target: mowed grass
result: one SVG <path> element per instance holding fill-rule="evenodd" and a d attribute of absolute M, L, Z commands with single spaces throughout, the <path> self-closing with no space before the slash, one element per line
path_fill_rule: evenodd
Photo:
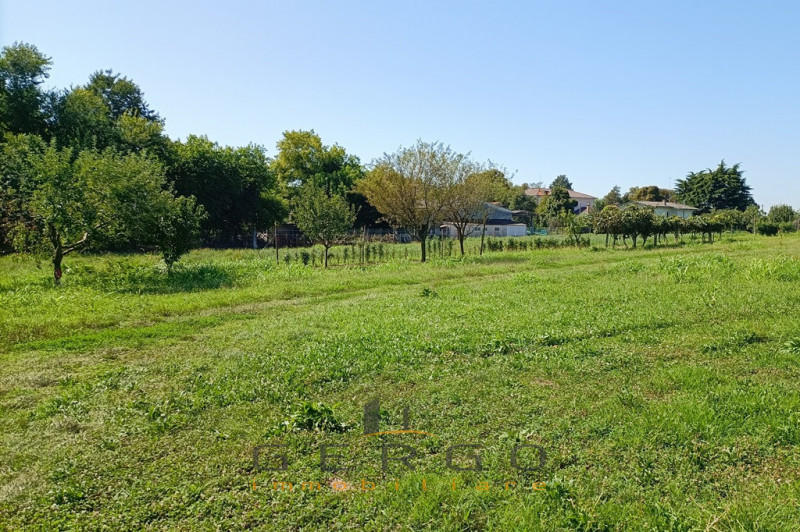
<path fill-rule="evenodd" d="M 169 279 L 154 256 L 70 257 L 61 289 L 51 289 L 47 267 L 25 257 L 0 257 L 0 527 L 7 529 L 337 530 L 797 530 L 800 517 L 800 236 L 763 238 L 738 233 L 713 244 L 638 250 L 547 249 L 417 263 L 398 259 L 381 265 L 322 269 L 275 263 L 271 252 L 200 251 L 190 254 Z M 380 430 L 401 430 L 406 406 L 410 429 L 431 433 L 363 437 L 363 404 L 377 397 L 381 403 Z M 510 464 L 514 446 L 538 445 L 547 453 L 543 469 L 523 471 Z M 412 472 L 394 460 L 382 471 L 381 444 L 404 444 L 416 450 Z M 286 471 L 255 471 L 254 446 L 285 445 L 265 452 L 287 456 Z M 468 455 L 480 453 L 482 471 L 457 471 L 447 467 L 448 447 L 481 445 L 453 450 L 453 466 L 475 465 Z M 325 445 L 334 445 L 332 463 L 350 467 L 345 471 L 322 471 L 319 459 Z M 539 464 L 530 447 L 519 451 L 517 466 L 525 469 Z M 386 447 L 389 458 L 407 454 L 407 448 Z M 302 489 L 302 482 L 320 482 L 320 490 Z M 261 465 L 278 468 L 280 460 L 264 458 Z"/>

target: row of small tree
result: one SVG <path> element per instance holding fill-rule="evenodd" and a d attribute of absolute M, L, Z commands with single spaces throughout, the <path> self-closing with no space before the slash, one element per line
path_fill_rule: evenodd
<path fill-rule="evenodd" d="M 673 216 L 657 216 L 652 208 L 635 205 L 629 205 L 622 208 L 616 205 L 608 205 L 598 212 L 593 213 L 590 218 L 593 231 L 598 234 L 606 234 L 606 245 L 616 245 L 620 240 L 627 248 L 627 238 L 631 239 L 634 249 L 641 238 L 643 246 L 651 236 L 656 244 L 666 241 L 668 235 L 672 235 L 676 241 L 686 234 L 699 235 L 705 241 L 713 242 L 715 234 L 721 234 L 725 231 L 747 230 L 767 234 L 774 234 L 778 232 L 777 227 L 774 232 L 762 230 L 767 224 L 773 225 L 756 206 L 751 206 L 743 211 L 732 209 L 720 210 L 684 218 Z M 796 228 L 795 223 L 789 223 L 787 227 Z"/>

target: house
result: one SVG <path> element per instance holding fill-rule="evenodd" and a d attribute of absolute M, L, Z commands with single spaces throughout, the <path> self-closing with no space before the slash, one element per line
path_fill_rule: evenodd
<path fill-rule="evenodd" d="M 676 216 L 685 219 L 690 217 L 697 209 L 693 207 L 683 204 L 665 201 L 634 201 L 632 203 L 644 206 L 653 207 L 657 216 Z"/>
<path fill-rule="evenodd" d="M 569 195 L 572 200 L 576 201 L 577 205 L 574 210 L 575 214 L 580 214 L 589 211 L 597 198 L 593 196 L 572 190 L 568 190 Z M 525 191 L 525 195 L 534 197 L 538 200 L 545 196 L 551 195 L 551 188 L 530 188 Z"/>
<path fill-rule="evenodd" d="M 486 210 L 486 236 L 501 237 L 510 237 L 525 236 L 527 233 L 527 226 L 523 223 L 515 222 L 512 218 L 513 212 L 495 203 L 483 203 Z M 483 221 L 484 212 L 475 214 L 475 221 L 467 224 L 465 228 L 465 236 L 470 237 L 480 237 L 484 226 Z M 443 222 L 439 227 L 438 233 L 434 236 L 440 236 L 456 238 L 458 234 L 455 224 L 451 222 Z"/>

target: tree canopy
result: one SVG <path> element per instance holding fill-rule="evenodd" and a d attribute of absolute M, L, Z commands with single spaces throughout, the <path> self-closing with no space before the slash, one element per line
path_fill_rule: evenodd
<path fill-rule="evenodd" d="M 173 161 L 166 173 L 178 194 L 194 196 L 207 213 L 203 226 L 203 239 L 210 244 L 217 242 L 233 245 L 248 231 L 264 230 L 285 217 L 287 209 L 279 197 L 275 175 L 270 171 L 269 162 L 263 148 L 254 144 L 237 148 L 221 146 L 205 137 L 191 135 L 183 142 L 173 142 L 171 149 Z"/>
<path fill-rule="evenodd" d="M 557 176 L 551 184 L 549 188 L 555 188 L 560 187 L 564 188 L 568 190 L 573 190 L 573 184 L 569 180 L 566 175 L 562 175 Z"/>
<path fill-rule="evenodd" d="M 750 187 L 748 186 L 738 163 L 728 168 L 723 159 L 715 169 L 708 169 L 697 172 L 690 172 L 686 178 L 677 180 L 675 191 L 676 199 L 684 203 L 698 208 L 698 213 L 708 212 L 712 210 L 733 209 L 743 211 L 749 206 L 754 204 Z"/>
<path fill-rule="evenodd" d="M 426 260 L 425 244 L 430 232 L 442 219 L 447 203 L 447 194 L 458 180 L 470 173 L 466 169 L 469 164 L 469 156 L 458 153 L 438 142 L 430 143 L 419 140 L 414 146 L 400 149 L 392 154 L 385 154 L 374 162 L 372 170 L 359 183 L 357 188 L 391 225 L 404 228 L 419 238 L 421 243 L 422 261 Z"/>

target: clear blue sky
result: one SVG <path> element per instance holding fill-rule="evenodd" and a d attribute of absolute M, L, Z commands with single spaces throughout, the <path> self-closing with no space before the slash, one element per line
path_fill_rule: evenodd
<path fill-rule="evenodd" d="M 50 87 L 84 84 L 92 71 L 111 67 L 142 86 L 149 104 L 166 119 L 166 132 L 173 138 L 202 133 L 223 144 L 262 143 L 271 156 L 284 129 L 315 129 L 326 144 L 338 143 L 365 162 L 419 139 L 440 141 L 516 171 L 515 182 L 551 181 L 557 174 L 566 173 L 578 190 L 602 197 L 612 186 L 655 185 L 669 187 L 691 170 L 714 166 L 723 158 L 729 163 L 741 162 L 759 205 L 787 202 L 800 208 L 800 2 L 691 1 L 425 2 L 333 1 L 210 2 L 168 1 L 152 2 L 0 0 L 0 44 L 29 41 L 54 59 Z"/>

